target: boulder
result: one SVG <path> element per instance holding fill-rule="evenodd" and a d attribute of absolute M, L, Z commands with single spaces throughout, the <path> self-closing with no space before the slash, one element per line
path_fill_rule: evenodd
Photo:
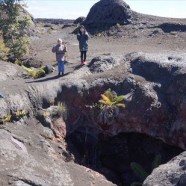
<path fill-rule="evenodd" d="M 85 19 L 85 17 L 81 16 L 82 17 L 78 17 L 76 20 L 75 19 L 73 23 L 76 24 L 81 24 Z"/>
<path fill-rule="evenodd" d="M 122 0 L 101 0 L 95 4 L 90 10 L 84 22 L 82 23 L 85 25 L 93 26 L 97 27 L 106 25 L 109 26 L 116 25 L 117 23 L 120 24 L 127 24 L 130 22 L 133 15 L 133 11 L 130 8 L 128 4 L 127 4 Z"/>
<path fill-rule="evenodd" d="M 150 186 L 154 185 L 160 186 L 158 185 L 165 186 L 185 186 L 186 184 L 186 151 L 181 154 L 177 156 L 167 163 L 158 167 L 159 168 L 154 169 L 154 170 L 150 176 L 149 175 L 145 181 L 144 180 L 143 186 Z"/>
<path fill-rule="evenodd" d="M 120 64 L 118 60 L 116 60 L 111 56 L 101 56 L 93 58 L 88 66 L 91 72 L 94 73 L 98 73 L 106 71 L 113 68 L 114 67 Z"/>

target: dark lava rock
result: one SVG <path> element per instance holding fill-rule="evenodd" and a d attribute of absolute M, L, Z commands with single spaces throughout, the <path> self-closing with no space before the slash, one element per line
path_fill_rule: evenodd
<path fill-rule="evenodd" d="M 72 23 L 77 24 L 81 24 L 85 19 L 86 18 L 82 16 L 80 17 L 79 17 Z"/>
<path fill-rule="evenodd" d="M 127 4 L 122 0 L 101 0 L 97 3 L 91 8 L 89 13 L 87 17 L 84 22 L 85 25 L 97 26 L 109 25 L 109 26 L 117 24 L 125 24 L 129 23 L 132 16 L 133 12 L 130 8 L 128 4 Z"/>
<path fill-rule="evenodd" d="M 181 32 L 185 32 L 186 30 L 186 25 L 185 24 L 171 23 L 163 23 L 158 26 L 158 27 L 162 29 L 163 31 L 167 33 L 170 32 L 175 32 L 173 31 Z"/>

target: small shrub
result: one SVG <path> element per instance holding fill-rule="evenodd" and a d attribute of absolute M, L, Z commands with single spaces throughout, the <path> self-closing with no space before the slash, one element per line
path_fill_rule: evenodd
<path fill-rule="evenodd" d="M 123 102 L 125 98 L 124 99 L 124 95 L 118 96 L 117 96 L 116 92 L 112 91 L 110 90 L 112 89 L 108 89 L 104 94 L 101 94 L 101 99 L 96 103 L 88 107 L 93 111 L 93 117 L 98 117 L 98 120 L 101 124 L 108 125 L 113 121 L 113 119 L 117 118 L 118 115 L 120 111 L 120 109 L 124 109 L 125 108 L 125 104 Z"/>
<path fill-rule="evenodd" d="M 58 113 L 59 115 L 63 115 L 66 111 L 66 107 L 62 102 L 58 102 L 57 105 L 58 109 Z"/>
<path fill-rule="evenodd" d="M 11 112 L 11 114 L 7 114 L 3 119 L 3 123 L 17 121 L 24 117 L 25 116 L 29 115 L 28 114 L 26 111 L 22 110 L 18 110 L 15 112 Z"/>
<path fill-rule="evenodd" d="M 30 68 L 26 67 L 23 65 L 22 65 L 25 70 L 26 70 L 30 77 L 34 78 L 35 79 L 42 77 L 43 77 L 47 74 L 46 73 L 43 68 L 41 68 L 34 70 Z"/>
<path fill-rule="evenodd" d="M 18 59 L 16 59 L 15 64 L 21 66 L 22 65 L 22 61 Z"/>
<path fill-rule="evenodd" d="M 12 115 L 11 114 L 7 114 L 4 118 L 4 122 L 11 122 L 12 120 Z"/>
<path fill-rule="evenodd" d="M 100 106 L 103 107 L 107 106 L 111 107 L 116 106 L 116 107 L 125 108 L 125 107 L 124 103 L 122 103 L 124 99 L 124 95 L 118 96 L 117 96 L 116 92 L 112 91 L 110 90 L 112 89 L 108 89 L 104 94 L 101 94 L 102 99 L 99 100 Z"/>
<path fill-rule="evenodd" d="M 43 114 L 44 118 L 50 117 L 53 118 L 58 118 L 63 116 L 63 117 L 67 116 L 65 115 L 67 111 L 67 110 L 65 105 L 63 104 L 61 103 L 63 102 L 58 102 L 57 105 L 53 105 L 48 108 Z"/>
<path fill-rule="evenodd" d="M 19 110 L 15 112 L 15 116 L 18 118 L 21 118 L 27 115 L 27 113 L 26 112 L 22 110 Z"/>

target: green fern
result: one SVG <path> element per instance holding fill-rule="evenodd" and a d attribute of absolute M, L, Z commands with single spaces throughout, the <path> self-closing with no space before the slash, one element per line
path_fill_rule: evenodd
<path fill-rule="evenodd" d="M 147 177 L 149 175 L 147 171 L 146 173 L 146 170 L 139 164 L 135 162 L 132 162 L 131 165 L 131 167 L 134 172 L 141 180 L 142 181 L 144 181 Z"/>
<path fill-rule="evenodd" d="M 141 179 L 142 182 L 145 180 L 148 175 L 150 175 L 153 170 L 154 169 L 160 165 L 161 163 L 161 155 L 159 154 L 160 155 L 156 155 L 154 158 L 153 162 L 152 163 L 152 167 L 151 165 L 152 171 L 151 169 L 150 173 L 146 172 L 146 170 L 139 164 L 135 162 L 132 162 L 130 166 L 131 166 L 131 168 L 136 175 L 137 176 Z M 138 186 L 137 184 L 139 183 L 137 182 L 135 182 L 131 184 L 131 186 Z M 142 186 L 142 183 L 141 184 Z"/>
<path fill-rule="evenodd" d="M 124 97 L 123 95 L 119 96 L 117 96 L 117 94 L 113 91 L 110 90 L 112 89 L 108 89 L 104 94 L 101 94 L 102 99 L 98 101 L 100 102 L 99 103 L 104 105 L 111 106 L 115 106 L 123 108 L 125 108 L 125 107 L 124 103 L 120 103 L 123 101 L 124 101 Z"/>
<path fill-rule="evenodd" d="M 159 154 L 160 155 L 156 155 L 152 163 L 152 170 L 158 167 L 161 163 L 161 155 Z"/>

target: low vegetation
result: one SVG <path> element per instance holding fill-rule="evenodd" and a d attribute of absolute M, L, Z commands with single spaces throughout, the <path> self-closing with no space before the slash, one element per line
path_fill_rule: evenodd
<path fill-rule="evenodd" d="M 116 92 L 111 90 L 112 89 L 109 89 L 102 94 L 101 95 L 101 99 L 96 103 L 90 106 L 88 106 L 93 112 L 93 118 L 97 118 L 99 122 L 100 123 L 104 125 L 110 125 L 111 122 L 117 117 L 120 112 L 120 110 L 125 108 L 124 99 L 125 99 L 124 95 L 122 95 L 118 96 Z"/>
<path fill-rule="evenodd" d="M 48 117 L 57 118 L 61 117 L 65 118 L 67 113 L 67 111 L 66 107 L 62 102 L 58 102 L 57 105 L 53 105 L 52 103 L 51 107 L 48 108 L 43 114 L 43 115 L 46 119 Z"/>
<path fill-rule="evenodd" d="M 29 76 L 35 79 L 42 77 L 44 77 L 46 74 L 45 70 L 43 69 L 45 68 L 40 67 L 42 68 L 37 69 L 33 69 L 26 67 L 23 65 L 22 66 L 27 72 Z"/>
<path fill-rule="evenodd" d="M 2 118 L 3 123 L 11 122 L 16 121 L 18 121 L 22 118 L 28 115 L 28 113 L 26 111 L 22 110 L 17 110 L 17 111 L 9 113 L 10 114 L 5 115 L 3 119 Z"/>
<path fill-rule="evenodd" d="M 138 163 L 134 162 L 131 163 L 131 168 L 135 174 L 141 181 L 142 182 L 135 182 L 130 185 L 133 186 L 142 186 L 143 181 L 149 176 L 147 175 L 150 175 L 153 170 L 154 169 L 158 167 L 161 163 L 161 157 L 160 155 L 156 155 L 154 158 L 153 163 L 152 161 L 151 171 L 149 172 L 144 169 L 143 166 Z"/>

